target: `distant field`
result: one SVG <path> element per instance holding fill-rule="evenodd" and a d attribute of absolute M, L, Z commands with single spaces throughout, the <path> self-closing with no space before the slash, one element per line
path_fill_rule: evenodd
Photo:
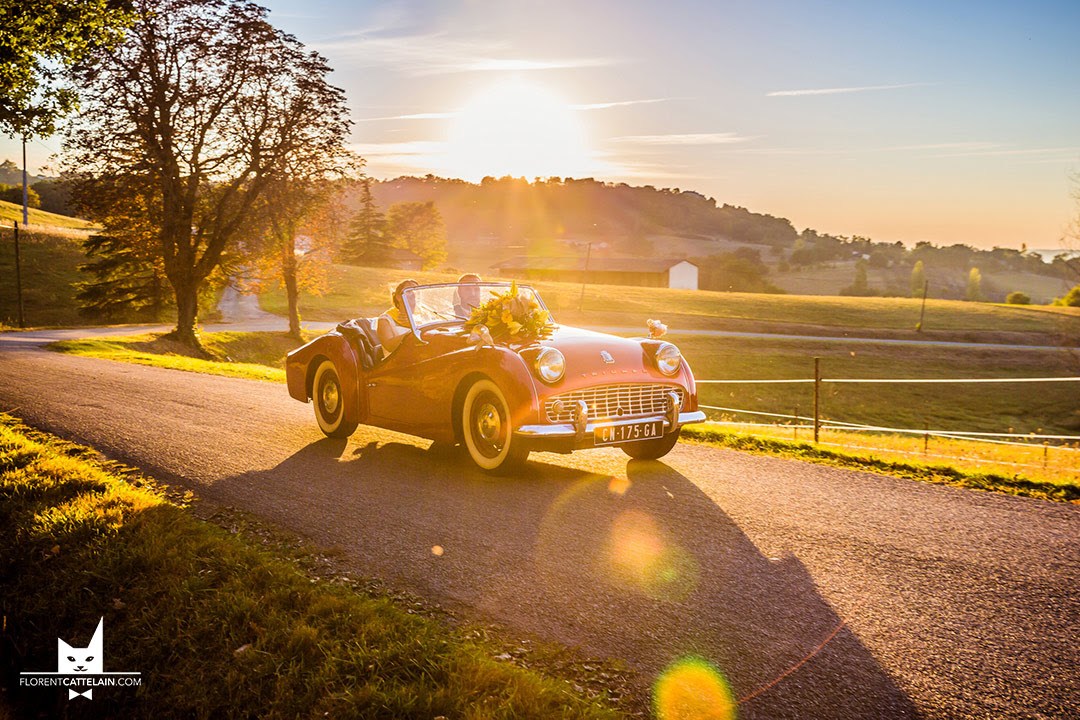
<path fill-rule="evenodd" d="M 90 222 L 80 219 L 48 212 L 37 209 L 29 208 L 28 213 L 29 224 L 72 229 L 86 230 L 95 227 Z M 21 225 L 23 216 L 21 205 L 0 200 L 0 221 L 4 221 L 9 228 L 12 221 L 18 221 Z"/>
<path fill-rule="evenodd" d="M 854 279 L 855 263 L 850 261 L 838 262 L 817 266 L 793 269 L 787 272 L 773 272 L 768 277 L 769 281 L 791 294 L 822 295 L 837 295 L 842 289 L 851 285 Z M 1024 272 L 984 272 L 982 274 L 982 289 L 987 296 L 1002 299 L 1013 290 L 1027 293 L 1036 304 L 1049 302 L 1067 292 L 1071 285 L 1063 280 L 1047 276 Z M 904 270 L 899 272 L 880 268 L 868 268 L 867 277 L 870 288 L 881 293 L 892 286 L 907 294 L 911 279 Z M 966 283 L 966 274 L 959 270 L 931 270 L 927 272 L 930 283 L 930 297 L 940 293 L 945 284 L 963 290 Z"/>
<path fill-rule="evenodd" d="M 817 330 L 906 332 L 912 334 L 919 317 L 920 300 L 905 298 L 853 298 L 818 296 L 789 296 L 592 285 L 586 287 L 582 312 L 578 311 L 581 286 L 573 283 L 532 282 L 560 322 L 605 325 L 643 326 L 646 318 L 660 317 L 673 329 L 743 329 L 812 334 Z M 1080 308 L 1034 308 L 943 300 L 928 300 L 924 327 L 928 334 L 1035 333 L 1080 340 Z M 406 276 L 422 282 L 447 282 L 456 280 L 457 274 L 337 266 L 331 292 L 321 297 L 302 296 L 300 310 L 305 319 L 327 321 L 382 312 L 389 305 L 389 287 Z M 279 291 L 263 295 L 260 302 L 267 311 L 284 314 L 285 296 Z"/>

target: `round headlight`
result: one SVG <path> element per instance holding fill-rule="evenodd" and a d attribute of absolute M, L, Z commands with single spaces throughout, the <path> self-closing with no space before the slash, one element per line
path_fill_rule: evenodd
<path fill-rule="evenodd" d="M 675 345 L 668 343 L 662 343 L 658 349 L 655 356 L 657 366 L 661 373 L 669 376 L 674 375 L 679 371 L 681 364 L 681 353 Z"/>
<path fill-rule="evenodd" d="M 552 383 L 556 382 L 562 378 L 565 372 L 565 359 L 562 353 L 556 348 L 548 347 L 541 350 L 536 359 L 535 364 L 536 371 L 541 380 L 547 383 Z"/>

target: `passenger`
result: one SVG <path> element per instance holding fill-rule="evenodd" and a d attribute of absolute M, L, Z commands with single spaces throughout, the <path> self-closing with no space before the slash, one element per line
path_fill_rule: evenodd
<path fill-rule="evenodd" d="M 467 273 L 460 276 L 457 281 L 459 287 L 455 289 L 454 306 L 454 313 L 458 318 L 466 320 L 471 316 L 472 310 L 480 304 L 481 296 L 481 289 L 478 284 L 481 280 L 480 275 L 473 273 Z"/>
<path fill-rule="evenodd" d="M 392 307 L 377 318 L 377 334 L 385 357 L 391 353 L 399 346 L 403 339 L 411 330 L 403 294 L 407 288 L 419 286 L 415 280 L 407 279 L 398 284 L 392 294 Z M 412 302 L 411 296 L 408 302 Z"/>

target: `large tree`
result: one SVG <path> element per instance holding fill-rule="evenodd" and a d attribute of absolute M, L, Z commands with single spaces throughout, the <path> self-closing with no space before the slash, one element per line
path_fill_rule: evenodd
<path fill-rule="evenodd" d="M 15 136 L 34 137 L 52 135 L 58 118 L 74 109 L 77 99 L 76 91 L 61 80 L 65 69 L 84 59 L 98 48 L 119 42 L 130 19 L 127 0 L 0 0 L 0 132 Z"/>
<path fill-rule="evenodd" d="M 339 155 L 350 127 L 343 92 L 326 81 L 330 70 L 324 58 L 267 23 L 267 10 L 246 0 L 132 0 L 135 21 L 123 43 L 114 49 L 99 51 L 73 74 L 82 92 L 83 110 L 66 132 L 67 170 L 83 177 L 77 187 L 90 192 L 97 179 L 123 178 L 156 232 L 157 251 L 175 295 L 178 322 L 173 337 L 197 348 L 198 291 L 230 246 L 258 241 L 254 234 L 260 199 L 297 152 Z M 109 234 L 119 213 L 108 211 L 95 216 Z"/>

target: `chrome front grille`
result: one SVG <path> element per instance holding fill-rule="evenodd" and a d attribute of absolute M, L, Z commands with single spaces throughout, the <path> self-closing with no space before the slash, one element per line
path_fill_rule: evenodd
<path fill-rule="evenodd" d="M 554 396 L 546 401 L 545 406 L 548 421 L 554 423 L 573 422 L 573 408 L 579 400 L 584 400 L 588 407 L 588 420 L 656 415 L 660 415 L 666 413 L 668 393 L 674 391 L 679 397 L 681 404 L 685 404 L 684 390 L 680 387 L 670 385 L 637 383 L 599 386 Z M 560 414 L 554 410 L 557 401 L 563 401 L 563 410 Z"/>

